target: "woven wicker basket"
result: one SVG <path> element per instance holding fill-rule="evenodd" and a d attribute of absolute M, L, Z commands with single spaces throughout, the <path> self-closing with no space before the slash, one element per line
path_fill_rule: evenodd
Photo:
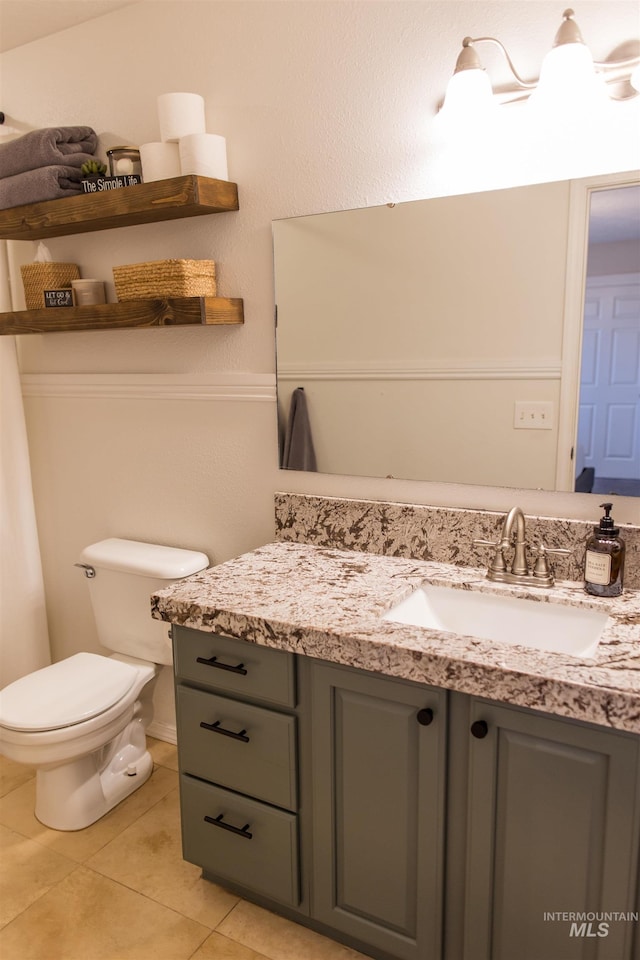
<path fill-rule="evenodd" d="M 71 281 L 80 278 L 79 268 L 76 264 L 60 262 L 34 262 L 21 266 L 21 271 L 27 309 L 45 308 L 44 290 L 71 288 Z"/>
<path fill-rule="evenodd" d="M 170 259 L 159 261 L 124 265 L 113 268 L 116 293 L 119 301 L 181 297 L 215 297 L 217 292 L 215 262 L 211 260 Z"/>

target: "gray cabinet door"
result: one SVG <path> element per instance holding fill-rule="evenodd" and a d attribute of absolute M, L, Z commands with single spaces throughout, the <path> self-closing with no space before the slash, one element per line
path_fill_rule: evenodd
<path fill-rule="evenodd" d="M 313 915 L 319 920 L 401 960 L 430 960 L 441 955 L 441 930 L 446 712 L 446 694 L 442 691 L 321 663 L 312 666 L 313 791 L 314 813 L 313 871 Z"/>
<path fill-rule="evenodd" d="M 614 915 L 634 912 L 638 854 L 638 738 L 474 699 L 470 703 L 469 724 L 484 723 L 487 729 L 475 727 L 476 737 L 467 730 L 468 765 L 467 873 L 464 931 L 464 960 L 621 960 L 630 957 L 634 924 L 631 919 L 615 919 Z"/>

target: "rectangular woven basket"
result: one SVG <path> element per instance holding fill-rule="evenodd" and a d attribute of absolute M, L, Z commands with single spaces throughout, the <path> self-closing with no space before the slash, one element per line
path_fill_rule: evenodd
<path fill-rule="evenodd" d="M 80 273 L 78 265 L 71 263 L 47 261 L 48 262 L 35 262 L 22 265 L 21 272 L 27 309 L 45 308 L 44 291 L 49 290 L 71 288 L 71 281 L 80 278 Z"/>
<path fill-rule="evenodd" d="M 181 297 L 215 297 L 217 291 L 215 262 L 210 260 L 170 259 L 160 261 L 131 264 L 114 267 L 113 271 L 116 293 L 119 301 Z"/>

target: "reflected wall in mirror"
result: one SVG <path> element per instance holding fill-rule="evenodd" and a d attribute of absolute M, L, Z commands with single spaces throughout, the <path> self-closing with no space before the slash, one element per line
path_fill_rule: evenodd
<path fill-rule="evenodd" d="M 600 426 L 581 420 L 580 463 L 575 460 L 583 303 L 587 256 L 588 185 L 576 194 L 576 182 L 566 181 L 275 221 L 273 227 L 277 315 L 278 389 L 282 467 L 306 469 L 296 454 L 313 444 L 318 472 L 528 488 L 572 490 L 585 467 Z M 633 374 L 632 347 L 640 345 L 640 322 L 637 310 L 624 321 L 628 332 L 618 343 L 628 360 L 622 376 L 636 383 L 636 434 L 638 427 L 638 363 Z M 634 256 L 637 270 L 640 242 L 637 237 L 611 241 L 609 269 L 627 275 Z M 308 421 L 291 419 L 292 393 L 303 387 Z M 638 177 L 620 174 L 609 189 L 616 192 Z M 640 217 L 625 208 L 625 219 L 640 223 Z M 625 258 L 623 267 L 615 260 L 614 245 Z M 578 295 L 566 296 L 570 284 L 578 286 Z M 567 314 L 578 310 L 581 316 L 567 323 Z"/>

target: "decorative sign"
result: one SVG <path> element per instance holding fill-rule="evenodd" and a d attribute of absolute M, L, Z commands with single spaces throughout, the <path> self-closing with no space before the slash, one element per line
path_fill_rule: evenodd
<path fill-rule="evenodd" d="M 73 306 L 72 289 L 58 289 L 56 290 L 45 290 L 44 293 L 45 306 L 54 308 L 59 307 L 68 307 Z"/>
<path fill-rule="evenodd" d="M 140 175 L 134 174 L 123 174 L 125 175 L 108 176 L 82 179 L 83 193 L 90 193 L 103 192 L 130 186 L 142 183 L 142 179 Z"/>

